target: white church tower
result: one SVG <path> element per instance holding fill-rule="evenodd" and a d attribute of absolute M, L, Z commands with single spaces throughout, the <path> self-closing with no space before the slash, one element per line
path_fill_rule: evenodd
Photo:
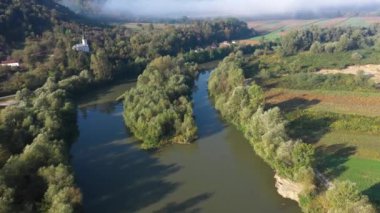
<path fill-rule="evenodd" d="M 82 37 L 82 43 L 74 45 L 72 48 L 72 49 L 77 51 L 89 53 L 90 51 L 90 49 L 87 41 L 84 37 L 83 35 Z"/>

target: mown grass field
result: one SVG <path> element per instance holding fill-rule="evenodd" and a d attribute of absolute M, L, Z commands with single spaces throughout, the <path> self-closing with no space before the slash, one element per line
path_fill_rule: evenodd
<path fill-rule="evenodd" d="M 266 98 L 268 106 L 279 106 L 286 113 L 286 117 L 289 119 L 288 130 L 291 137 L 300 139 L 315 146 L 317 150 L 317 166 L 319 170 L 332 180 L 336 179 L 341 180 L 349 180 L 356 183 L 361 191 L 368 196 L 375 204 L 380 205 L 380 93 L 373 92 L 371 93 L 359 92 L 337 91 L 295 90 L 275 88 L 266 92 Z"/>

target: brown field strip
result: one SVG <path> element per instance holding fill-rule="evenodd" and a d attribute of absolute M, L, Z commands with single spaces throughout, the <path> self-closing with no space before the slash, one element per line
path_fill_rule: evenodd
<path fill-rule="evenodd" d="M 270 106 L 278 106 L 287 112 L 298 108 L 302 109 L 309 108 L 315 110 L 324 111 L 347 114 L 354 114 L 375 117 L 380 116 L 380 93 L 361 93 L 357 92 L 317 91 L 297 90 L 280 89 L 272 89 L 266 92 L 266 103 Z"/>

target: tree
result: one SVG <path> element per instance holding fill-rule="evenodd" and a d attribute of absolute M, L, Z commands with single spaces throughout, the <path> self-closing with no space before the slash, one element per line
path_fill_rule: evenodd
<path fill-rule="evenodd" d="M 336 50 L 341 52 L 351 50 L 353 47 L 353 40 L 346 34 L 345 34 L 341 36 L 336 46 Z"/>
<path fill-rule="evenodd" d="M 315 54 L 322 53 L 323 51 L 323 47 L 320 42 L 316 41 L 317 42 L 314 42 L 310 48 L 310 52 L 314 53 Z"/>
<path fill-rule="evenodd" d="M 110 80 L 112 77 L 112 66 L 106 54 L 106 52 L 102 49 L 101 49 L 96 52 L 96 53 L 91 55 L 91 63 L 90 67 L 94 74 L 95 80 L 100 81 L 106 80 Z"/>

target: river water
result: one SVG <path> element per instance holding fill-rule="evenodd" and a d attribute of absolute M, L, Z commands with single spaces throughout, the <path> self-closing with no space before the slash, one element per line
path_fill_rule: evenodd
<path fill-rule="evenodd" d="M 113 100 L 135 84 L 123 83 L 104 90 L 97 91 L 82 100 L 78 112 L 78 121 L 80 136 L 71 149 L 72 161 L 77 183 L 83 192 L 85 212 L 212 212 L 234 212 L 296 213 L 301 211 L 295 202 L 280 197 L 275 190 L 273 172 L 262 160 L 255 155 L 252 149 L 241 133 L 221 120 L 208 98 L 207 83 L 209 72 L 199 74 L 193 94 L 194 104 L 194 112 L 199 131 L 199 139 L 190 145 L 170 145 L 157 152 L 149 152 L 139 149 L 139 143 L 125 127 L 122 115 L 123 108 L 121 103 L 117 103 Z"/>

